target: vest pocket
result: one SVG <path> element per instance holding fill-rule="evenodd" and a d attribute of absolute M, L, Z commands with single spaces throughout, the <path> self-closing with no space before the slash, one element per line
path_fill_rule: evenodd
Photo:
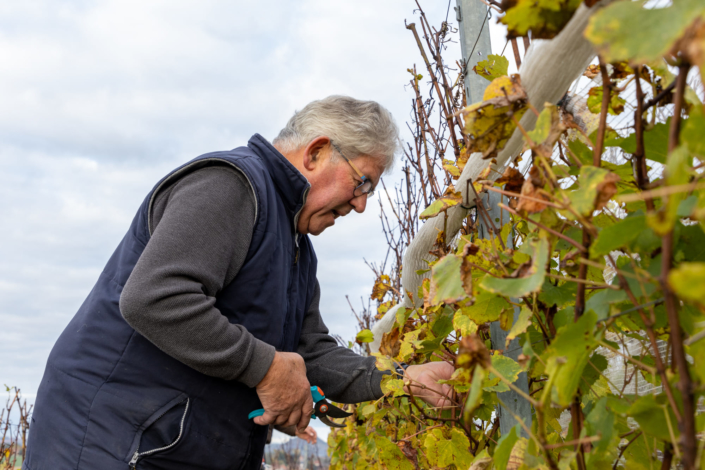
<path fill-rule="evenodd" d="M 152 415 L 141 427 L 133 442 L 132 447 L 135 451 L 130 455 L 129 467 L 134 470 L 142 459 L 169 450 L 181 442 L 184 434 L 185 421 L 189 410 L 190 399 L 183 393 Z"/>

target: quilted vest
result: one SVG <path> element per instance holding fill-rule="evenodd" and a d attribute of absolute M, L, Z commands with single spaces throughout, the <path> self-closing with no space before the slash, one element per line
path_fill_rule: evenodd
<path fill-rule="evenodd" d="M 84 469 L 88 470 L 165 469 L 258 469 L 261 463 L 268 427 L 255 425 L 247 416 L 249 412 L 262 407 L 255 390 L 240 383 L 207 376 L 165 354 L 127 324 L 119 311 L 119 299 L 123 287 L 151 236 L 149 227 L 150 209 L 155 195 L 161 188 L 190 171 L 213 163 L 231 165 L 247 176 L 257 200 L 254 230 L 246 260 L 234 280 L 216 295 L 216 306 L 231 323 L 243 325 L 256 337 L 282 351 L 296 351 L 304 316 L 313 296 L 317 261 L 309 238 L 296 233 L 297 218 L 309 189 L 308 181 L 270 144 L 256 133 L 245 148 L 205 154 L 174 170 L 157 184 L 142 203 L 128 231 L 104 269 L 94 287 L 51 351 L 38 393 L 31 423 L 27 456 L 23 467 L 28 470 Z"/>

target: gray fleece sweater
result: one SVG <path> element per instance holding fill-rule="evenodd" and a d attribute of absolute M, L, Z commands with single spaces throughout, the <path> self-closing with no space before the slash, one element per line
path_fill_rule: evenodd
<path fill-rule="evenodd" d="M 137 331 L 166 353 L 204 374 L 228 380 L 237 380 L 251 387 L 256 386 L 268 371 L 275 353 L 274 347 L 257 339 L 242 326 L 230 323 L 215 306 L 215 297 L 220 290 L 234 280 L 245 260 L 254 227 L 255 197 L 246 179 L 237 171 L 227 165 L 213 165 L 187 174 L 161 190 L 154 199 L 150 223 L 152 236 L 123 289 L 120 300 L 120 310 L 127 322 Z M 320 288 L 317 284 L 314 298 L 305 316 L 297 352 L 304 358 L 310 383 L 321 387 L 331 399 L 348 404 L 381 398 L 380 380 L 383 374 L 375 368 L 375 358 L 362 357 L 341 346 L 330 336 L 319 311 Z"/>

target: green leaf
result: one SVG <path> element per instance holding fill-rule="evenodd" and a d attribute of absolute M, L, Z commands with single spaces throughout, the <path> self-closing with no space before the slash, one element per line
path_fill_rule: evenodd
<path fill-rule="evenodd" d="M 658 123 L 652 128 L 644 133 L 644 149 L 646 158 L 660 163 L 665 164 L 668 152 L 668 136 L 671 118 L 669 117 L 666 123 Z M 609 139 L 605 141 L 605 146 L 613 146 L 618 147 L 628 154 L 634 154 L 636 151 L 636 134 L 633 133 L 624 138 Z"/>
<path fill-rule="evenodd" d="M 571 282 L 567 282 L 558 286 L 554 286 L 549 280 L 545 280 L 543 285 L 539 294 L 539 300 L 549 307 L 555 305 L 559 308 L 563 307 L 566 303 L 574 302 L 577 289 L 576 284 Z"/>
<path fill-rule="evenodd" d="M 472 320 L 475 324 L 480 325 L 489 322 L 498 320 L 501 313 L 504 309 L 513 308 L 503 297 L 487 292 L 483 292 L 477 296 L 473 305 L 460 308 L 462 313 Z"/>
<path fill-rule="evenodd" d="M 450 439 L 445 438 L 441 429 L 434 429 L 426 435 L 424 445 L 429 462 L 435 467 L 447 468 L 454 464 L 458 468 L 468 468 L 471 464 L 473 460 L 473 456 L 469 451 L 469 441 L 466 435 L 461 431 L 454 427 L 450 433 Z"/>
<path fill-rule="evenodd" d="M 454 329 L 459 330 L 462 336 L 467 336 L 474 333 L 478 330 L 478 325 L 466 314 L 465 314 L 462 309 L 456 312 L 453 319 L 453 325 Z"/>
<path fill-rule="evenodd" d="M 527 328 L 531 325 L 531 318 L 534 313 L 525 306 L 522 306 L 521 310 L 516 322 L 512 325 L 511 329 L 508 334 L 506 339 L 505 348 L 508 347 L 509 343 L 519 335 L 525 332 Z"/>
<path fill-rule="evenodd" d="M 551 39 L 557 35 L 569 21 L 580 4 L 581 0 L 542 0 L 538 1 L 532 0 L 519 0 L 508 3 L 509 7 L 504 16 L 499 19 L 508 27 L 508 37 L 527 36 L 530 31 L 532 39 Z"/>
<path fill-rule="evenodd" d="M 588 93 L 587 106 L 590 111 L 595 114 L 601 114 L 603 95 L 603 87 L 601 86 L 590 88 Z M 613 115 L 620 115 L 624 110 L 624 105 L 626 104 L 626 100 L 620 97 L 618 91 L 613 91 L 611 94 L 608 106 L 608 114 Z"/>
<path fill-rule="evenodd" d="M 705 306 L 705 289 L 702 287 L 705 286 L 705 263 L 701 262 L 684 262 L 676 268 L 670 271 L 668 277 L 668 283 L 678 297 L 684 300 L 694 302 Z"/>
<path fill-rule="evenodd" d="M 398 447 L 391 441 L 387 437 L 376 434 L 373 435 L 374 445 L 377 450 L 377 455 L 379 460 L 379 464 L 384 468 L 395 470 L 413 470 L 414 466 L 404 455 Z"/>
<path fill-rule="evenodd" d="M 516 128 L 512 115 L 518 121 L 526 110 L 526 94 L 520 84 L 518 78 L 504 76 L 494 79 L 485 90 L 482 102 L 471 105 L 462 111 L 465 118 L 465 131 L 469 138 L 466 140 L 468 153 L 479 152 L 483 154 L 483 158 L 488 159 L 496 157 L 498 153 L 506 144 Z"/>
<path fill-rule="evenodd" d="M 546 366 L 546 372 L 551 378 L 553 385 L 551 392 L 552 401 L 565 408 L 571 403 L 580 383 L 582 373 L 592 352 L 596 345 L 593 335 L 593 331 L 597 321 L 597 316 L 592 312 L 587 312 L 576 321 L 560 329 L 551 345 L 547 347 L 543 355 Z"/>
<path fill-rule="evenodd" d="M 633 216 L 625 218 L 613 225 L 605 228 L 601 230 L 597 238 L 590 248 L 591 258 L 606 254 L 621 247 L 629 245 L 632 241 L 638 237 L 641 232 L 647 229 L 647 223 L 646 216 L 642 215 L 640 216 Z"/>
<path fill-rule="evenodd" d="M 473 69 L 475 73 L 490 81 L 492 81 L 497 78 L 508 74 L 508 68 L 509 62 L 507 58 L 501 55 L 489 54 L 487 60 L 480 61 Z"/>
<path fill-rule="evenodd" d="M 401 379 L 397 379 L 392 375 L 384 376 L 381 382 L 381 389 L 385 395 L 390 394 L 395 397 L 406 395 L 406 392 L 404 390 L 404 381 Z"/>
<path fill-rule="evenodd" d="M 591 436 L 600 435 L 600 440 L 594 443 L 594 452 L 598 454 L 605 454 L 615 446 L 611 445 L 613 438 L 617 436 L 614 423 L 615 419 L 614 413 L 607 408 L 607 398 L 601 398 L 594 406 L 586 418 L 586 435 Z"/>
<path fill-rule="evenodd" d="M 600 189 L 607 183 L 616 181 L 616 175 L 612 174 L 606 169 L 587 165 L 581 167 L 578 180 L 579 188 L 569 193 L 569 197 L 575 210 L 583 216 L 590 216 L 599 205 L 596 204 Z M 572 214 L 566 211 L 562 211 L 567 217 L 573 218 Z"/>
<path fill-rule="evenodd" d="M 702 138 L 705 136 L 705 116 L 702 106 L 694 106 L 691 111 L 688 119 L 685 120 L 683 124 L 683 128 L 680 135 L 682 141 L 687 147 L 692 154 L 702 157 L 705 157 L 705 139 Z"/>
<path fill-rule="evenodd" d="M 462 284 L 462 280 L 460 274 L 460 269 L 463 259 L 453 254 L 449 254 L 437 262 L 432 269 L 430 298 L 432 305 L 437 305 L 441 303 L 454 303 L 468 296 L 467 295 Z"/>
<path fill-rule="evenodd" d="M 365 329 L 361 331 L 356 335 L 356 341 L 359 343 L 369 343 L 373 341 L 374 340 L 374 336 L 372 332 L 368 329 Z"/>
<path fill-rule="evenodd" d="M 434 201 L 420 214 L 419 218 L 422 220 L 434 217 L 440 213 L 445 211 L 449 208 L 454 206 L 460 203 L 461 199 L 459 198 L 442 196 Z"/>
<path fill-rule="evenodd" d="M 464 406 L 464 421 L 469 423 L 474 412 L 482 403 L 483 393 L 482 384 L 485 378 L 486 374 L 485 370 L 481 367 L 477 366 L 474 370 L 469 393 Z"/>
<path fill-rule="evenodd" d="M 493 368 L 504 378 L 508 380 L 511 383 L 515 382 L 519 374 L 522 370 L 521 366 L 509 357 L 498 354 L 493 355 L 491 360 Z M 510 391 L 509 387 L 504 382 L 500 381 L 498 384 L 485 387 L 485 391 L 501 392 Z M 490 382 L 494 382 L 498 377 L 492 372 L 491 372 L 488 379 Z"/>
<path fill-rule="evenodd" d="M 506 470 L 510 455 L 513 448 L 519 437 L 519 424 L 517 424 L 507 434 L 502 436 L 498 442 L 497 445 L 494 456 L 494 465 L 497 470 Z"/>
<path fill-rule="evenodd" d="M 644 2 L 617 2 L 597 11 L 590 19 L 584 34 L 596 47 L 607 63 L 611 63 L 627 60 L 633 63 L 656 60 L 667 54 L 676 40 L 680 38 L 693 21 L 705 13 L 705 4 L 700 0 L 675 0 L 671 6 L 664 8 L 644 8 Z"/>
<path fill-rule="evenodd" d="M 671 431 L 677 440 L 679 434 L 676 418 L 670 410 L 665 394 L 656 396 L 646 395 L 637 399 L 627 412 L 628 416 L 636 420 L 643 432 L 662 440 L 667 441 L 671 441 Z"/>
<path fill-rule="evenodd" d="M 548 240 L 542 238 L 537 242 L 533 241 L 529 242 L 533 251 L 533 262 L 528 271 L 529 276 L 515 279 L 509 279 L 497 278 L 489 276 L 485 277 L 481 284 L 482 288 L 491 292 L 507 297 L 522 297 L 534 292 L 538 292 L 543 284 L 546 272 L 546 266 L 549 256 Z"/>

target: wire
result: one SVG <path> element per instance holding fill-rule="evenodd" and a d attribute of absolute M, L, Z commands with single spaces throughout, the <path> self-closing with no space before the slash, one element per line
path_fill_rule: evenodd
<path fill-rule="evenodd" d="M 471 52 L 468 56 L 466 60 L 472 57 L 473 54 L 476 46 L 478 42 L 484 28 L 484 26 L 488 17 L 488 15 L 484 15 L 484 19 L 481 27 Z M 489 11 L 489 6 L 488 9 Z"/>

